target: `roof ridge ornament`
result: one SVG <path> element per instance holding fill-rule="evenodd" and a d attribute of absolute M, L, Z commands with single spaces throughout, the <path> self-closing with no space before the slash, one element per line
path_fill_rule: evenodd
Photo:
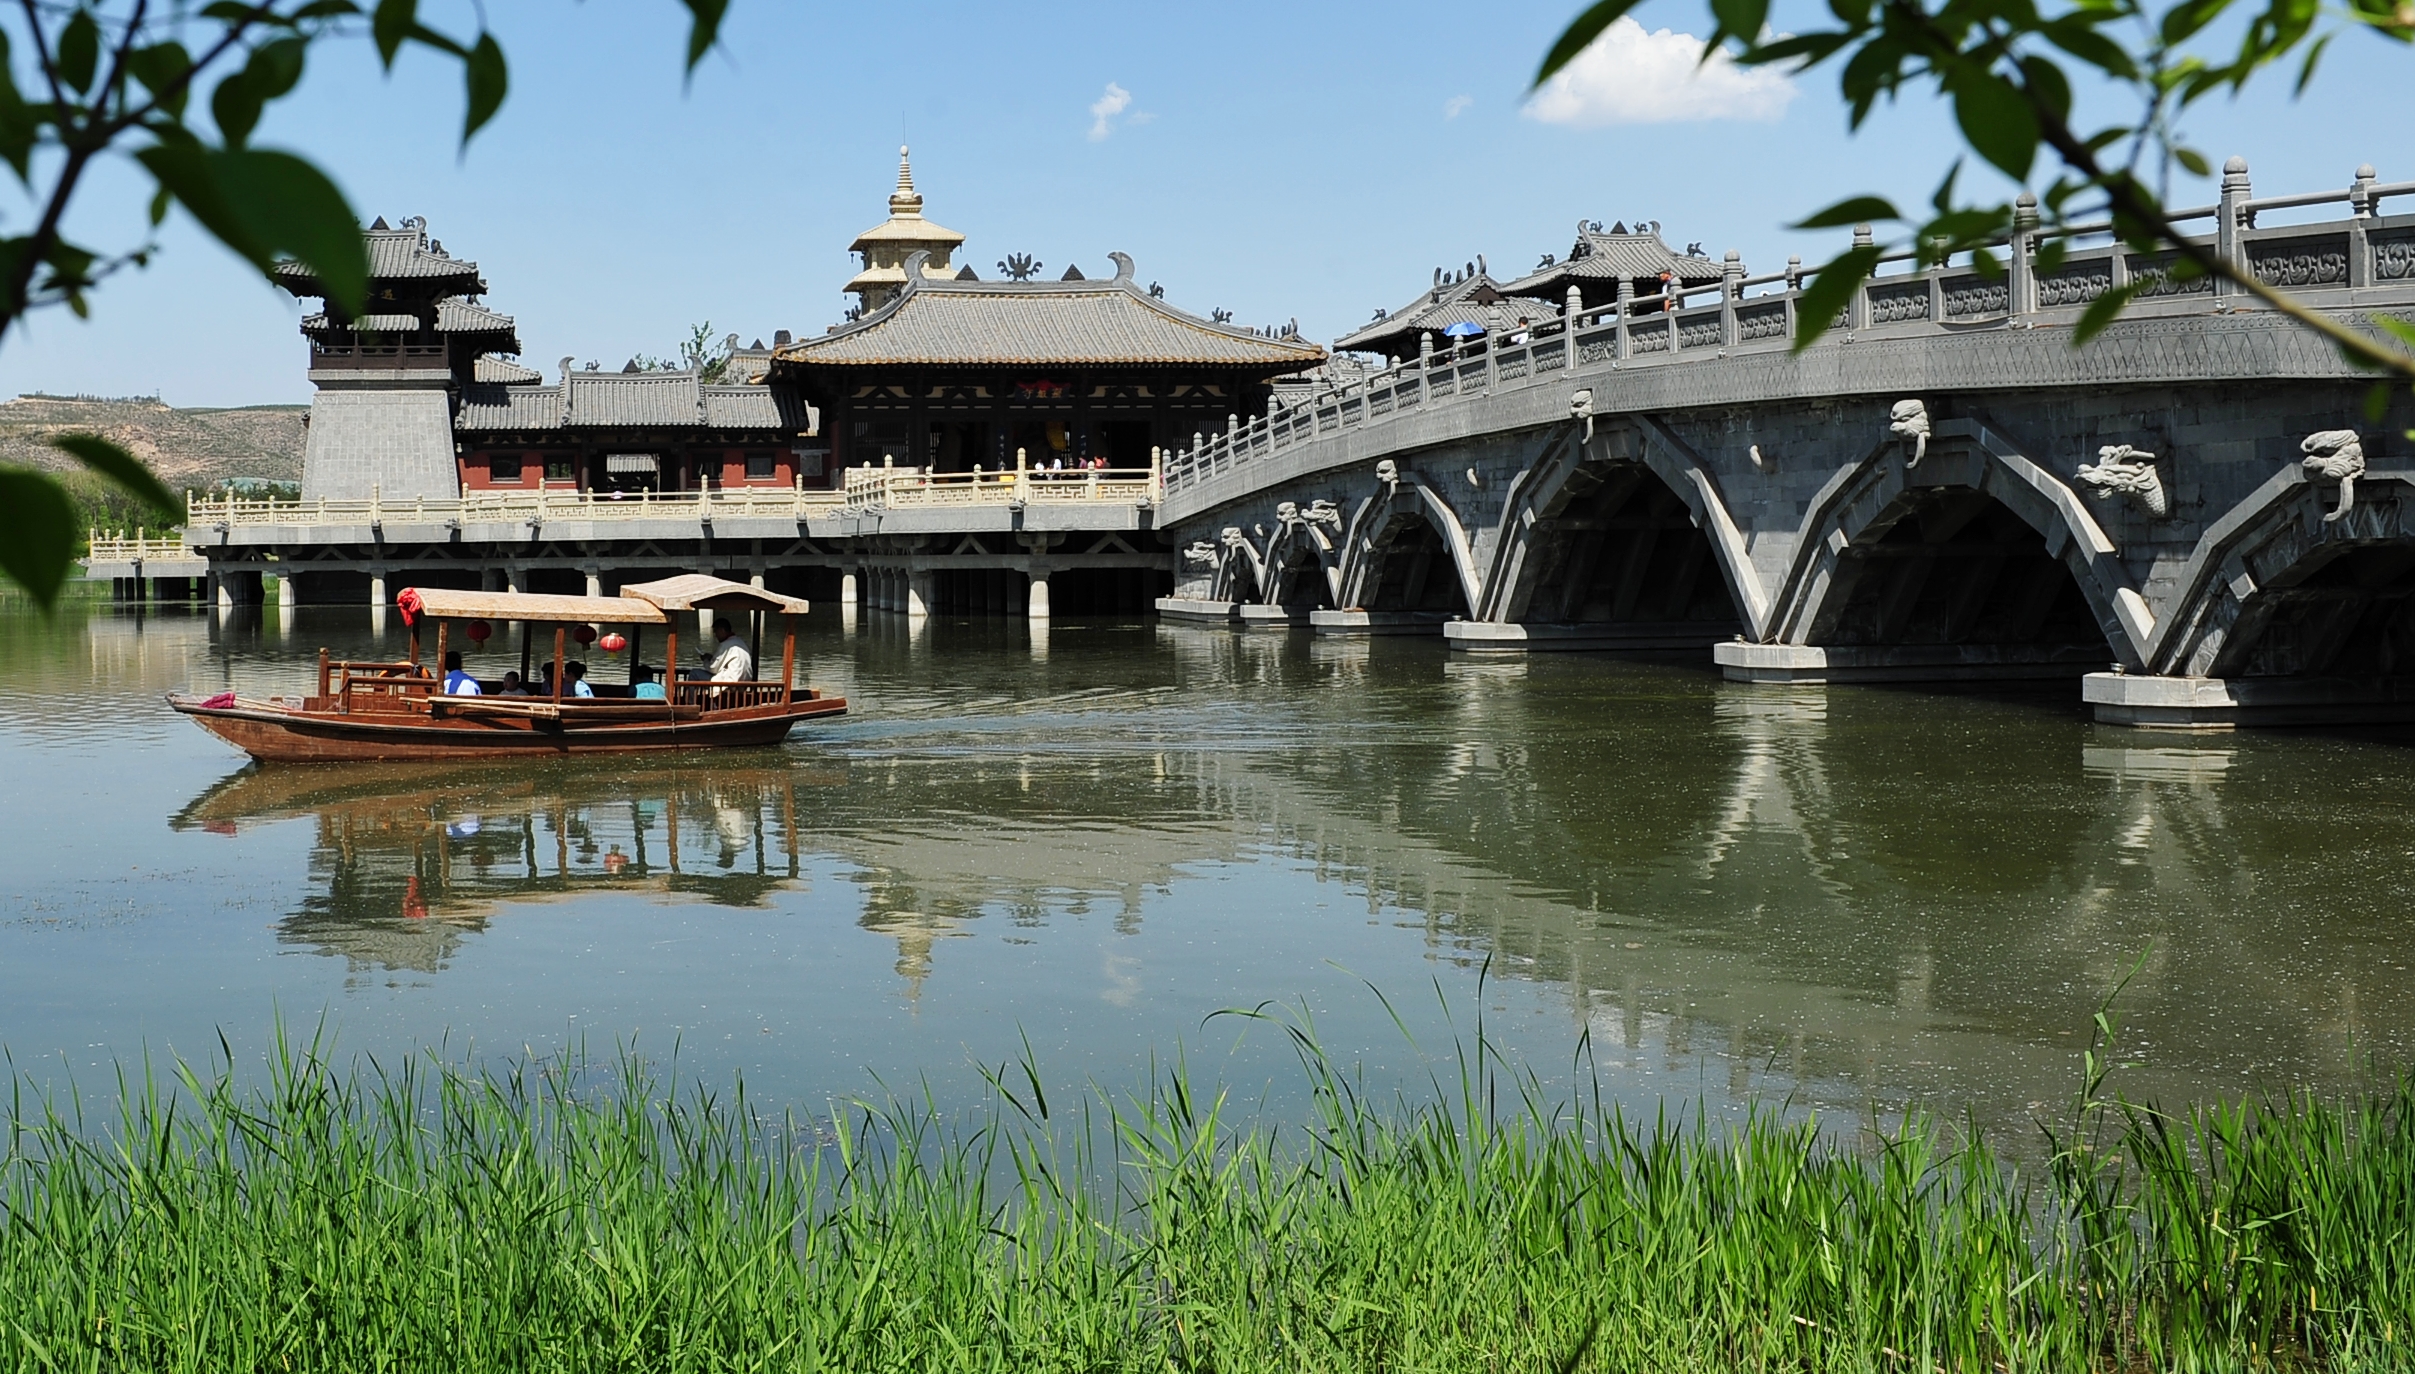
<path fill-rule="evenodd" d="M 1119 251 L 1112 251 L 1108 254 L 1116 269 L 1115 282 L 1128 285 L 1135 280 L 1135 264 L 1131 256 Z"/>
<path fill-rule="evenodd" d="M 897 186 L 889 201 L 892 216 L 920 218 L 923 200 L 914 187 L 910 166 L 910 146 L 900 145 L 900 163 Z"/>

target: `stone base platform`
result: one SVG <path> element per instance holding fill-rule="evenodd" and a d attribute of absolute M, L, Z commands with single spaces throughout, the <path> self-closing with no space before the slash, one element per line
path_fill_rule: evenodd
<path fill-rule="evenodd" d="M 1681 623 L 1497 623 L 1452 619 L 1441 627 L 1450 648 L 1473 653 L 1511 653 L 1557 651 L 1593 651 L 1639 653 L 1697 652 L 1716 643 L 1726 631 L 1718 627 Z"/>
<path fill-rule="evenodd" d="M 2072 679 L 2104 662 L 2104 649 L 2013 645 L 1857 646 L 1770 645 L 1730 640 L 1713 646 L 1713 657 L 1727 681 L 1761 683 L 1890 683 Z"/>
<path fill-rule="evenodd" d="M 1238 620 L 1239 603 L 1175 597 L 1160 597 L 1155 599 L 1154 606 L 1161 619 L 1195 623 L 1231 624 Z"/>
<path fill-rule="evenodd" d="M 1311 613 L 1309 620 L 1313 632 L 1320 636 L 1374 636 L 1407 635 L 1435 636 L 1443 634 L 1448 617 L 1439 612 L 1340 610 L 1319 610 Z"/>
<path fill-rule="evenodd" d="M 1288 631 L 1292 629 L 1309 628 L 1312 611 L 1303 608 L 1243 603 L 1237 607 L 1236 623 L 1243 629 Z"/>
<path fill-rule="evenodd" d="M 2415 723 L 2415 678 L 2215 678 L 2096 672 L 2082 678 L 2082 696 L 2100 723 L 2183 731 L 2219 731 L 2240 727 Z"/>

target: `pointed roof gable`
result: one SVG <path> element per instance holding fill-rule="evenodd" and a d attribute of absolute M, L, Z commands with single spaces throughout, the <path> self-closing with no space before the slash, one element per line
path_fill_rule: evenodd
<path fill-rule="evenodd" d="M 1198 318 L 1168 305 L 1134 284 L 1131 258 L 1116 253 L 1117 275 L 1112 280 L 983 282 L 924 277 L 919 253 L 906 264 L 904 292 L 894 301 L 856 323 L 776 351 L 775 362 L 788 366 L 999 365 L 1028 366 L 1196 366 L 1234 368 L 1270 375 L 1311 367 L 1324 360 L 1324 349 L 1303 339 L 1267 337 Z"/>
<path fill-rule="evenodd" d="M 1500 285 L 1481 269 L 1437 283 L 1418 298 L 1334 342 L 1337 352 L 1416 352 L 1418 335 L 1428 332 L 1439 333 L 1458 323 L 1473 322 L 1490 332 L 1524 326 L 1557 315 L 1550 307 L 1508 296 Z"/>
<path fill-rule="evenodd" d="M 1680 254 L 1669 249 L 1655 228 L 1624 231 L 1623 224 L 1612 231 L 1602 231 L 1597 222 L 1579 221 L 1578 235 L 1567 257 L 1508 284 L 1503 290 L 1514 295 L 1561 299 L 1570 285 L 1579 287 L 1589 305 L 1610 304 L 1620 279 L 1641 282 L 1658 281 L 1665 272 L 1678 282 L 1690 284 L 1717 282 L 1721 277 L 1721 264 L 1711 259 Z M 1594 289 L 1595 283 L 1609 287 L 1606 293 Z"/>

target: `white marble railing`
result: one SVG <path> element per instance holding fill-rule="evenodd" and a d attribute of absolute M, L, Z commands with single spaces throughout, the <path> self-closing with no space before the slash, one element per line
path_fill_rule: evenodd
<path fill-rule="evenodd" d="M 1165 460 L 1164 492 L 1220 499 L 1249 490 L 1251 464 L 1322 436 L 1541 382 L 1576 369 L 1709 365 L 1738 352 L 1780 352 L 1791 347 L 1806 277 L 1797 258 L 1781 273 L 1747 278 L 1732 253 L 1719 283 L 1636 298 L 1623 282 L 1616 302 L 1587 306 L 1572 294 L 1562 317 L 1497 341 L 1481 337 L 1439 347 L 1429 334 L 1419 356 L 1334 385 L 1245 421 L 1233 415 L 1222 434 L 1203 435 Z M 2023 208 L 2027 225 L 1999 244 L 1994 270 L 1968 260 L 1912 271 L 1909 251 L 1882 256 L 1815 348 L 1841 347 L 1857 331 L 1960 333 L 2026 323 L 2043 313 L 2072 318 L 2090 301 L 2116 287 L 2146 281 L 2135 301 L 2186 310 L 2197 300 L 2210 312 L 2234 309 L 2241 299 L 2226 282 L 2170 279 L 2171 254 L 2139 256 L 2109 237 L 2109 224 L 2070 226 L 2057 235 L 2065 248 L 2050 272 L 2040 270 L 2041 235 L 2031 202 Z M 2212 221 L 2213 234 L 2195 239 L 2277 287 L 2317 293 L 2388 286 L 2415 296 L 2415 214 L 2381 216 L 2383 199 L 2415 195 L 2415 182 L 2379 183 L 2369 165 L 2343 190 L 2256 199 L 2250 196 L 2244 162 L 2234 158 L 2225 171 L 2222 202 L 2175 212 L 2177 224 Z M 2333 204 L 2348 206 L 2346 219 L 2259 228 L 2258 214 Z"/>
<path fill-rule="evenodd" d="M 374 493 L 369 499 L 327 499 L 271 500 L 190 498 L 190 528 L 206 534 L 239 528 L 322 524 L 445 523 L 519 523 L 540 525 L 557 521 L 607 522 L 728 516 L 805 518 L 843 508 L 848 502 L 843 492 L 786 488 L 743 488 L 684 493 L 585 493 L 569 491 L 470 491 L 456 498 L 388 500 Z"/>
<path fill-rule="evenodd" d="M 933 474 L 911 468 L 863 466 L 845 469 L 843 496 L 847 507 L 861 510 L 1095 503 L 1152 505 L 1162 497 L 1162 466 L 1155 459 L 1146 469 L 1024 470 Z"/>
<path fill-rule="evenodd" d="M 107 535 L 94 531 L 89 538 L 90 551 L 82 561 L 87 565 L 103 562 L 132 562 L 178 560 L 199 557 L 197 552 L 189 547 L 182 529 L 152 535 L 138 529 L 133 536 Z"/>

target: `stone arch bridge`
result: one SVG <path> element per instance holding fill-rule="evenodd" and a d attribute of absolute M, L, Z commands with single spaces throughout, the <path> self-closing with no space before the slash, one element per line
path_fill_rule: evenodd
<path fill-rule="evenodd" d="M 1177 593 L 1157 603 L 1166 616 L 1355 634 L 1432 633 L 1469 652 L 1586 648 L 1710 653 L 1728 677 L 1755 682 L 2071 677 L 2105 722 L 2196 727 L 2415 718 L 2415 421 L 2402 387 L 2384 414 L 2367 413 L 2373 384 L 2318 335 L 2246 297 L 2115 246 L 2070 252 L 2051 274 L 2037 270 L 2030 233 L 2018 233 L 2002 270 L 1881 268 L 1812 349 L 1791 351 L 1798 275 L 1749 280 L 1734 263 L 1706 302 L 1667 297 L 1573 309 L 1525 336 L 1439 349 L 1203 437 L 1168 463 L 1157 525 L 1176 535 Z M 2345 191 L 2257 200 L 2234 159 L 2206 242 L 2332 316 L 2370 330 L 2376 313 L 2415 315 L 2415 215 L 2381 212 L 2415 183 L 2380 184 L 2367 167 Z M 2086 303 L 2115 284 L 2151 282 L 2118 323 L 2081 349 L 2070 332 Z"/>

